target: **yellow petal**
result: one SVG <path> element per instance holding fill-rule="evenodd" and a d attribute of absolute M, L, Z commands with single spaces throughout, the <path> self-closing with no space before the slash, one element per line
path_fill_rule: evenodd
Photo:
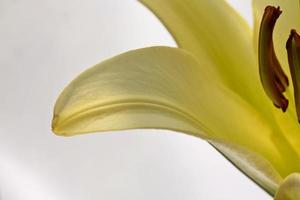
<path fill-rule="evenodd" d="M 269 123 L 259 111 L 255 109 L 247 102 L 227 88 L 212 79 L 210 74 L 206 72 L 206 67 L 212 67 L 204 58 L 199 62 L 192 55 L 181 49 L 162 47 L 153 47 L 128 52 L 105 61 L 85 71 L 69 84 L 56 102 L 53 123 L 53 131 L 60 135 L 70 136 L 82 133 L 141 128 L 153 128 L 175 130 L 206 139 L 241 146 L 253 155 L 259 155 L 258 160 L 266 160 L 280 175 L 285 174 L 297 167 L 293 164 L 287 167 L 285 163 L 291 163 L 295 156 L 293 150 L 287 145 L 275 126 Z M 276 185 L 272 173 L 265 173 L 263 167 L 254 166 L 251 174 L 245 164 L 240 168 L 256 180 L 260 180 L 260 184 L 270 190 Z M 238 153 L 233 158 L 224 147 L 216 145 L 229 158 L 236 163 L 240 162 L 235 158 L 244 156 Z M 239 148 L 232 148 L 231 152 L 239 152 Z M 260 175 L 270 176 L 268 180 Z M 269 180 L 273 180 L 272 185 Z"/>
<path fill-rule="evenodd" d="M 56 133 L 64 135 L 73 135 L 78 133 L 135 128 L 164 128 L 186 132 L 190 132 L 199 136 L 209 132 L 211 137 L 213 132 L 221 137 L 228 132 L 228 137 L 233 135 L 231 129 L 234 119 L 243 120 L 242 114 L 248 123 L 256 123 L 256 119 L 249 113 L 247 108 L 252 109 L 247 103 L 242 101 L 239 97 L 213 80 L 206 69 L 212 66 L 204 57 L 200 65 L 194 56 L 181 49 L 162 47 L 153 47 L 133 51 L 120 55 L 99 64 L 84 72 L 72 82 L 63 92 L 57 101 L 54 113 L 53 128 Z M 243 131 L 251 134 L 241 123 L 235 127 L 237 133 Z M 226 117 L 230 112 L 231 118 Z M 177 123 L 183 120 L 183 124 Z"/>
<path fill-rule="evenodd" d="M 275 197 L 275 200 L 300 200 L 300 174 L 298 173 L 294 173 L 286 177 L 286 178 L 280 185 Z"/>
<path fill-rule="evenodd" d="M 265 95 L 260 91 L 262 90 L 258 73 L 258 68 L 256 56 L 253 50 L 251 32 L 247 24 L 225 1 L 221 0 L 207 1 L 209 0 L 142 0 L 140 1 L 154 12 L 174 37 L 179 47 L 186 49 L 197 57 L 202 59 L 204 57 L 212 62 L 211 69 L 216 75 L 215 80 L 219 78 L 236 93 L 244 98 L 249 102 L 258 106 L 259 102 Z"/>

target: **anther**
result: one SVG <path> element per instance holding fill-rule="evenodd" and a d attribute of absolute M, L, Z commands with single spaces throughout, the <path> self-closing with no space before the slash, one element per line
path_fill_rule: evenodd
<path fill-rule="evenodd" d="M 266 8 L 261 22 L 259 36 L 259 68 L 260 78 L 264 89 L 267 95 L 272 101 L 275 106 L 282 109 L 284 113 L 288 106 L 288 101 L 283 94 L 289 84 L 287 76 L 284 73 L 277 58 L 274 50 L 273 39 L 273 31 L 277 20 L 281 13 L 282 13 L 279 7 L 267 6 Z"/>
<path fill-rule="evenodd" d="M 295 30 L 291 30 L 291 33 L 288 40 L 287 41 L 286 47 L 288 55 L 288 58 L 290 70 L 291 75 L 294 88 L 294 94 L 296 109 L 298 120 L 300 123 L 300 37 Z"/>

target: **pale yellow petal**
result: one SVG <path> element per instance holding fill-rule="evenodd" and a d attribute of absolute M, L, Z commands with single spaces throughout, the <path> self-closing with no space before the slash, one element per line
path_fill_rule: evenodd
<path fill-rule="evenodd" d="M 183 50 L 165 47 L 153 47 L 132 51 L 115 57 L 99 64 L 81 74 L 64 90 L 57 101 L 55 108 L 53 125 L 55 133 L 66 135 L 71 135 L 79 133 L 134 128 L 165 128 L 194 133 L 200 136 L 202 131 L 210 133 L 209 137 L 213 135 L 220 137 L 234 137 L 231 128 L 235 124 L 235 132 L 253 132 L 242 126 L 248 123 L 257 123 L 257 119 L 253 119 L 252 112 L 257 112 L 239 97 L 212 79 L 206 68 L 211 67 L 211 63 L 203 58 L 200 65 L 195 57 Z M 246 123 L 234 124 L 234 119 L 245 120 Z M 173 123 L 184 120 L 185 124 Z M 162 112 L 163 116 L 158 117 Z M 231 118 L 226 117 L 230 114 Z"/>

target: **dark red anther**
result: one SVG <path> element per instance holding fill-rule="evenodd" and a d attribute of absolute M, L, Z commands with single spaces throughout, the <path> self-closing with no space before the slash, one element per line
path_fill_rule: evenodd
<path fill-rule="evenodd" d="M 267 95 L 272 101 L 276 107 L 281 108 L 285 112 L 288 106 L 288 101 L 283 94 L 289 84 L 287 76 L 284 73 L 277 58 L 274 50 L 273 39 L 273 32 L 275 24 L 278 18 L 282 12 L 279 7 L 267 6 L 264 13 L 261 23 L 259 35 L 259 69 L 261 81 L 264 89 Z"/>
<path fill-rule="evenodd" d="M 295 30 L 291 30 L 291 33 L 288 40 L 287 41 L 286 47 L 288 55 L 288 59 L 289 63 L 290 71 L 293 83 L 294 90 L 294 94 L 296 109 L 298 120 L 299 122 L 300 120 L 300 37 Z"/>

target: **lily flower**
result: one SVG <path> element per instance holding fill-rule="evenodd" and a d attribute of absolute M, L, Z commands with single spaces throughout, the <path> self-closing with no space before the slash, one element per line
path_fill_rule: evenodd
<path fill-rule="evenodd" d="M 223 0 L 141 0 L 163 23 L 176 41 L 178 48 L 157 46 L 130 51 L 100 63 L 82 73 L 67 86 L 59 97 L 55 105 L 52 129 L 57 135 L 70 136 L 86 133 L 130 129 L 166 129 L 195 136 L 207 141 L 236 166 L 277 200 L 300 200 L 300 125 L 298 121 L 300 112 L 300 37 L 295 30 L 300 30 L 300 9 L 297 0 L 254 0 L 253 4 L 255 23 L 253 32 L 242 18 Z"/>

